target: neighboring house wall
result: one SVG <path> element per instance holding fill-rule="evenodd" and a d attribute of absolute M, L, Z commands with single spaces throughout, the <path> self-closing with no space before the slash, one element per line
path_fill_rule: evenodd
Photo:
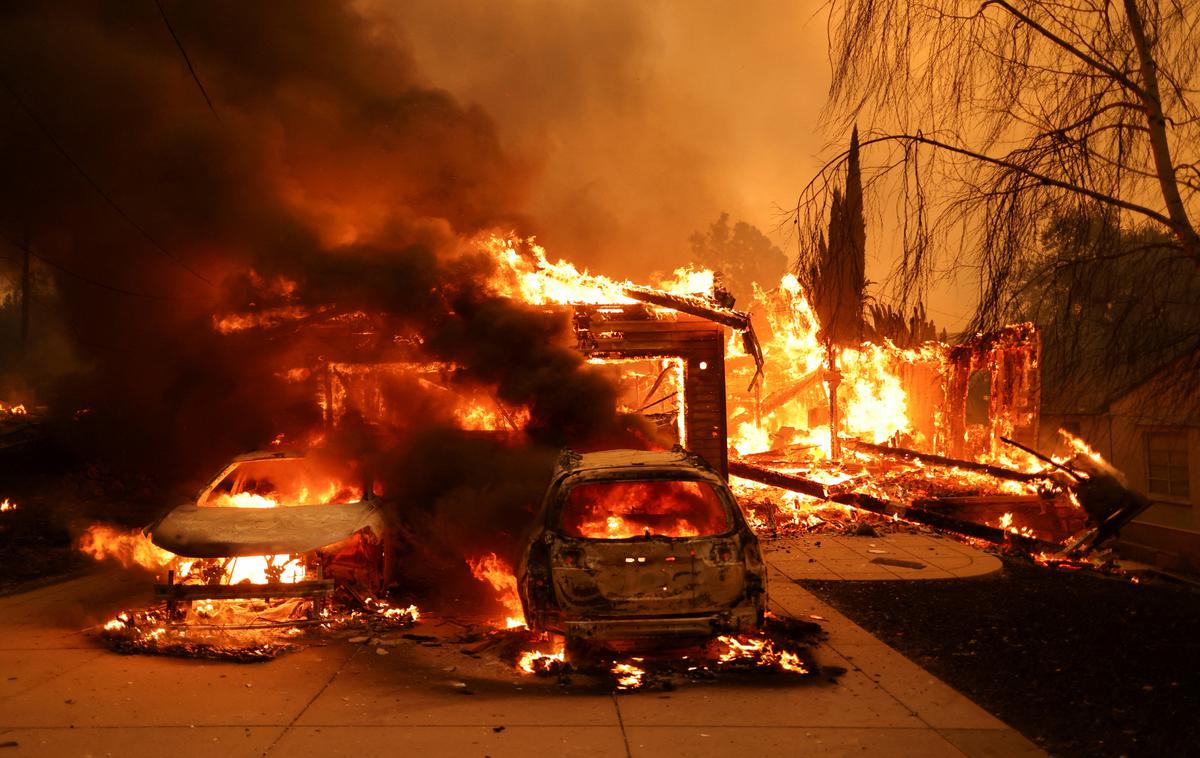
<path fill-rule="evenodd" d="M 1152 382 L 1116 401 L 1111 406 L 1118 467 L 1126 473 L 1131 487 L 1148 495 L 1154 504 L 1122 532 L 1122 552 L 1132 558 L 1157 563 L 1168 569 L 1200 571 L 1200 425 L 1188 403 L 1161 403 L 1159 399 L 1170 395 Z"/>
<path fill-rule="evenodd" d="M 1156 564 L 1168 570 L 1200 571 L 1200 426 L 1194 410 L 1199 398 L 1189 398 L 1190 402 L 1162 402 L 1162 398 L 1172 396 L 1155 382 L 1150 382 L 1111 403 L 1106 413 L 1099 414 L 1042 414 L 1041 449 L 1060 453 L 1065 450 L 1056 431 L 1061 427 L 1079 436 L 1126 476 L 1129 487 L 1147 495 L 1153 501 L 1151 507 L 1122 530 L 1119 546 L 1121 554 L 1132 559 Z"/>

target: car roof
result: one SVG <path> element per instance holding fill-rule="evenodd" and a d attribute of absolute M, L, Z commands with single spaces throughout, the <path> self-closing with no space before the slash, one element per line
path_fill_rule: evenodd
<path fill-rule="evenodd" d="M 616 449 L 582 453 L 566 450 L 558 462 L 559 473 L 564 473 L 602 472 L 607 470 L 649 468 L 660 470 L 676 469 L 681 471 L 713 473 L 711 467 L 696 455 L 677 446 L 669 451 L 658 450 L 654 451 L 625 449 Z"/>
<path fill-rule="evenodd" d="M 585 453 L 581 454 L 575 468 L 603 468 L 634 465 L 689 465 L 686 454 L 681 451 L 652 451 L 625 449 L 615 449 Z"/>
<path fill-rule="evenodd" d="M 272 460 L 287 460 L 305 458 L 304 454 L 292 451 L 278 451 L 255 451 L 239 455 L 232 459 L 231 463 L 237 463 L 253 461 Z"/>

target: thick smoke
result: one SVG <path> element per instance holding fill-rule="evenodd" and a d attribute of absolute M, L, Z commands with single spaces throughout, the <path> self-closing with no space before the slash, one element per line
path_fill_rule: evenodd
<path fill-rule="evenodd" d="M 828 88 L 825 17 L 820 4 L 748 0 L 736 3 L 563 0 L 551 3 L 532 0 L 486 3 L 469 0 L 365 0 L 363 6 L 375 19 L 394 19 L 393 33 L 405 36 L 423 73 L 462 98 L 481 104 L 494 116 L 506 145 L 542 167 L 528 201 L 539 238 L 550 251 L 566 251 L 572 260 L 613 276 L 641 279 L 682 264 L 689 258 L 688 237 L 726 212 L 771 234 L 784 219 L 780 208 L 793 205 L 797 191 L 822 163 L 816 156 L 827 137 L 842 150 L 848 134 L 821 135 L 817 117 Z M 782 233 L 772 241 L 789 251 Z"/>
<path fill-rule="evenodd" d="M 464 242 L 489 230 L 528 231 L 527 198 L 536 178 L 529 166 L 505 153 L 489 115 L 423 82 L 401 44 L 347 6 L 326 2 L 162 3 L 206 93 L 201 93 L 155 4 L 97 2 L 6 4 L 0 20 L 0 135 L 8 163 L 0 178 L 0 226 L 9 252 L 24 244 L 35 254 L 36 283 L 32 338 L 25 365 L 42 397 L 60 417 L 63 437 L 86 459 L 104 459 L 113 470 L 149 473 L 161 487 L 195 483 L 232 455 L 267 444 L 279 433 L 296 440 L 322 425 L 310 384 L 288 380 L 283 371 L 346 350 L 343 331 L 315 327 L 313 320 L 226 335 L 214 330 L 214 316 L 289 305 L 328 315 L 363 313 L 407 339 L 420 356 L 456 366 L 453 384 L 483 390 L 531 414 L 523 436 L 482 439 L 453 429 L 434 392 L 413 381 L 390 388 L 395 416 L 382 427 L 350 415 L 330 439 L 371 463 L 408 507 L 432 519 L 469 519 L 475 534 L 449 534 L 445 544 L 483 543 L 486 531 L 515 532 L 557 446 L 642 444 L 644 433 L 615 412 L 616 390 L 565 344 L 566 318 L 497 297 L 485 284 L 493 263 Z"/>

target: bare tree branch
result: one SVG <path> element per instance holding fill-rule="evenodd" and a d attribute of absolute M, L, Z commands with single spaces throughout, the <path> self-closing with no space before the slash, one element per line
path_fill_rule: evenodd
<path fill-rule="evenodd" d="M 1046 28 L 1031 17 L 1004 0 L 986 0 L 983 4 L 983 9 L 990 5 L 995 5 L 1005 10 L 1020 21 L 1080 60 L 1121 84 L 1128 89 L 1144 99 L 1145 94 L 1141 87 L 1131 79 L 1123 72 L 1089 54 L 1083 52 Z"/>
<path fill-rule="evenodd" d="M 1048 223 L 1061 213 L 1088 213 L 1097 205 L 1118 214 L 1115 224 L 1132 228 L 1148 224 L 1173 236 L 1180 252 L 1200 264 L 1200 242 L 1192 220 L 1200 210 L 1199 170 L 1200 112 L 1192 94 L 1200 90 L 1200 0 L 1176 0 L 1162 4 L 1139 0 L 982 0 L 965 13 L 957 0 L 829 0 L 833 78 L 824 118 L 832 141 L 841 142 L 855 120 L 862 126 L 862 150 L 878 176 L 864 175 L 864 185 L 878 187 L 873 196 L 890 204 L 873 213 L 894 213 L 899 237 L 893 271 L 883 278 L 897 300 L 917 299 L 939 272 L 971 269 L 979 275 L 979 305 L 973 326 L 981 327 L 1002 317 L 1004 304 L 1037 260 Z M 802 190 L 796 202 L 797 267 L 811 262 L 827 205 L 828 180 L 845 155 L 835 155 Z"/>

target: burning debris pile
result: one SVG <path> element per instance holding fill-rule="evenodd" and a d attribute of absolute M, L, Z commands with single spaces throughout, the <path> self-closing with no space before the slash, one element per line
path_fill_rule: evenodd
<path fill-rule="evenodd" d="M 104 624 L 99 633 L 100 638 L 117 652 L 249 662 L 268 660 L 337 634 L 355 633 L 376 636 L 411 627 L 421 616 L 416 606 L 392 607 L 386 601 L 374 600 L 357 607 L 334 605 L 322 609 L 320 616 L 315 618 L 302 600 L 210 600 L 192 607 L 186 616 L 163 608 L 123 612 Z"/>
<path fill-rule="evenodd" d="M 645 689 L 672 689 L 674 680 L 708 681 L 718 677 L 757 676 L 783 676 L 799 681 L 819 676 L 829 679 L 844 673 L 836 667 L 817 666 L 810 648 L 822 639 L 823 633 L 818 624 L 769 617 L 761 633 L 738 635 L 718 635 L 704 642 L 669 640 L 628 652 L 597 646 L 582 647 L 576 644 L 569 655 L 572 644 L 559 635 L 538 633 L 522 628 L 492 631 L 483 642 L 466 649 L 474 656 L 486 651 L 526 675 L 555 678 L 560 684 L 570 683 L 576 676 L 602 683 L 619 691 Z"/>
<path fill-rule="evenodd" d="M 877 526 L 903 522 L 1026 551 L 1037 557 L 1063 552 L 1062 560 L 1073 560 L 1108 537 L 1145 507 L 1145 501 L 1126 490 L 1086 444 L 1063 432 L 1068 454 L 1053 460 L 1030 448 L 1038 427 L 1040 337 L 1031 324 L 1014 325 L 952 346 L 932 341 L 902 350 L 886 341 L 835 350 L 841 389 L 836 413 L 830 413 L 829 360 L 816 315 L 798 281 L 789 276 L 774 291 L 757 290 L 754 313 L 763 315 L 769 327 L 762 341 L 762 359 L 738 361 L 736 343 L 731 343 L 730 374 L 748 381 L 731 383 L 730 406 L 731 448 L 738 454 L 729 471 L 755 527 L 770 534 L 817 529 L 853 529 L 862 520 Z M 837 454 L 831 438 L 830 416 L 839 420 Z M 1095 531 L 1109 517 L 1108 527 Z"/>
<path fill-rule="evenodd" d="M 790 638 L 771 628 L 762 634 L 733 636 L 719 635 L 703 645 L 639 651 L 638 655 L 623 654 L 613 651 L 595 650 L 569 658 L 562 638 L 530 639 L 522 635 L 515 636 L 516 644 L 497 643 L 497 647 L 517 647 L 517 653 L 507 652 L 505 658 L 524 674 L 555 678 L 561 683 L 567 683 L 576 675 L 605 682 L 618 691 L 645 689 L 673 689 L 673 679 L 701 681 L 745 675 L 762 676 L 784 676 L 798 680 L 817 676 L 836 677 L 841 671 L 836 667 L 817 667 L 808 648 L 820 638 L 819 626 L 802 634 L 793 628 Z"/>
<path fill-rule="evenodd" d="M 0 400 L 0 451 L 17 450 L 37 437 L 38 428 L 42 421 L 41 414 L 29 410 L 24 403 L 6 403 Z"/>

